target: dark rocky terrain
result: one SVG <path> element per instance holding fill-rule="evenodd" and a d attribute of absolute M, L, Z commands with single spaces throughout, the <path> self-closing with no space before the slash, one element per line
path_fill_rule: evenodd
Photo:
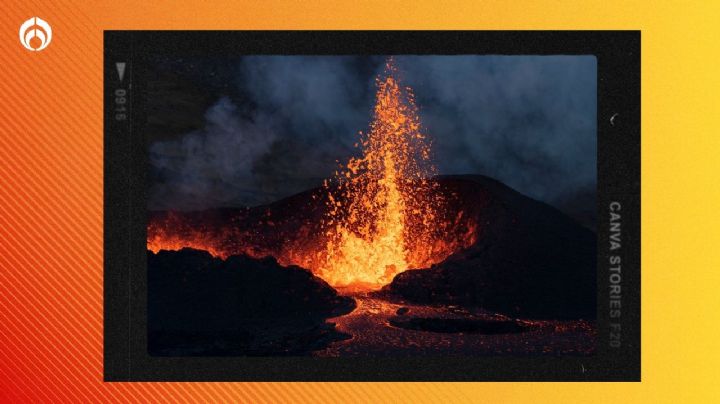
<path fill-rule="evenodd" d="M 595 234 L 552 207 L 524 196 L 499 182 L 483 176 L 453 176 L 440 178 L 441 183 L 460 195 L 466 210 L 475 217 L 480 226 L 478 241 L 466 250 L 457 253 L 429 269 L 407 271 L 397 275 L 381 292 L 391 298 L 395 296 L 417 303 L 441 303 L 483 308 L 522 318 L 566 319 L 581 318 L 593 320 L 596 316 L 596 238 Z M 477 201 L 482 201 L 482 209 L 473 209 Z"/>
<path fill-rule="evenodd" d="M 149 352 L 154 355 L 297 355 L 321 348 L 330 342 L 347 336 L 335 331 L 334 326 L 325 322 L 327 318 L 350 312 L 355 306 L 353 299 L 339 296 L 333 288 L 307 271 L 297 267 L 280 267 L 273 258 L 258 260 L 243 256 L 233 256 L 225 260 L 214 258 L 207 252 L 190 249 L 177 251 L 162 251 L 157 254 L 148 252 L 148 310 Z"/>

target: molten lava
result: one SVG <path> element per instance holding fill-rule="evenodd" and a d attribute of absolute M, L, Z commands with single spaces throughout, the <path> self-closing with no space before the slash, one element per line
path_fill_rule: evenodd
<path fill-rule="evenodd" d="M 329 188 L 327 224 L 331 226 L 327 248 L 327 262 L 318 274 L 332 284 L 341 285 L 359 283 L 375 286 L 389 283 L 395 275 L 409 268 L 424 268 L 447 257 L 445 249 L 433 242 L 439 236 L 438 219 L 445 203 L 441 194 L 437 192 L 437 183 L 428 180 L 437 172 L 430 160 L 430 143 L 420 129 L 420 121 L 411 88 L 402 88 L 396 78 L 396 70 L 389 59 L 383 78 L 378 78 L 374 117 L 368 134 L 361 139 L 362 156 L 350 159 L 346 167 L 335 175 L 339 187 Z"/>
<path fill-rule="evenodd" d="M 303 194 L 266 206 L 246 210 L 178 213 L 168 212 L 150 217 L 148 225 L 148 249 L 156 252 L 162 249 L 176 250 L 185 247 L 202 249 L 222 258 L 237 254 L 245 254 L 255 257 L 274 256 L 281 265 L 297 265 L 308 269 L 334 286 L 352 286 L 356 289 L 374 289 L 390 282 L 395 275 L 410 268 L 427 268 L 475 242 L 478 234 L 475 214 L 468 214 L 464 201 L 458 201 L 452 190 L 442 188 L 434 177 L 437 173 L 430 157 L 431 145 L 427 136 L 422 132 L 418 112 L 411 88 L 400 86 L 393 62 L 389 58 L 384 74 L 378 77 L 374 116 L 367 134 L 360 133 L 360 156 L 352 158 L 311 198 Z"/>

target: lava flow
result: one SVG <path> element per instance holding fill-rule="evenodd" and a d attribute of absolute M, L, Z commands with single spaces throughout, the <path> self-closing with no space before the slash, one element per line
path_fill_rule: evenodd
<path fill-rule="evenodd" d="M 266 206 L 236 212 L 231 214 L 171 213 L 151 217 L 148 226 L 148 249 L 156 252 L 162 249 L 199 248 L 223 258 L 236 254 L 246 254 L 254 257 L 273 256 L 283 265 L 297 265 L 308 269 L 334 286 L 351 286 L 357 289 L 375 289 L 390 282 L 395 275 L 410 268 L 427 268 L 475 242 L 477 237 L 477 226 L 474 218 L 467 215 L 453 193 L 445 189 L 433 177 L 438 173 L 431 161 L 431 142 L 422 131 L 418 111 L 411 88 L 400 86 L 392 59 L 388 59 L 384 74 L 378 77 L 374 115 L 369 130 L 356 145 L 361 151 L 360 156 L 351 158 L 321 189 L 305 199 L 300 195 Z"/>

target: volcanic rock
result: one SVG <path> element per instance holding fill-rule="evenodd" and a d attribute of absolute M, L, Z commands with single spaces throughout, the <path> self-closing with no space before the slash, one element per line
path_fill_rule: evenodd
<path fill-rule="evenodd" d="M 475 218 L 479 225 L 477 241 L 470 247 L 454 254 L 444 261 L 427 269 L 411 270 L 398 274 L 390 284 L 383 288 L 383 293 L 417 303 L 446 304 L 480 307 L 517 317 L 559 319 L 596 317 L 596 235 L 554 208 L 525 196 L 497 181 L 486 176 L 443 176 L 438 180 L 447 191 L 458 195 L 464 210 Z"/>
<path fill-rule="evenodd" d="M 186 248 L 179 251 L 148 252 L 148 312 L 149 352 L 154 355 L 299 355 L 321 348 L 331 341 L 347 337 L 334 330 L 334 325 L 325 323 L 325 319 L 352 311 L 355 305 L 353 299 L 340 296 L 326 283 L 300 267 L 281 267 L 273 258 L 255 259 L 245 256 L 232 256 L 225 260 L 213 257 L 207 252 Z"/>

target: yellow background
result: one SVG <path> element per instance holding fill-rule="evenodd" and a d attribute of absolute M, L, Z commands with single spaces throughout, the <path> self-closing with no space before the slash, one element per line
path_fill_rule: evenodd
<path fill-rule="evenodd" d="M 720 234 L 716 209 L 720 209 L 718 109 L 718 50 L 720 17 L 718 1 L 689 2 L 555 1 L 405 1 L 277 1 L 196 3 L 171 1 L 74 3 L 5 0 L 0 13 L 0 401 L 21 402 L 56 401 L 296 401 L 425 402 L 433 401 L 534 402 L 720 402 L 717 392 L 720 376 L 718 353 L 720 294 Z M 102 31 L 108 29 L 642 29 L 642 284 L 642 383 L 267 383 L 102 383 Z M 49 21 L 55 31 L 52 43 L 43 52 L 29 52 L 17 41 L 19 24 L 33 15 Z"/>

